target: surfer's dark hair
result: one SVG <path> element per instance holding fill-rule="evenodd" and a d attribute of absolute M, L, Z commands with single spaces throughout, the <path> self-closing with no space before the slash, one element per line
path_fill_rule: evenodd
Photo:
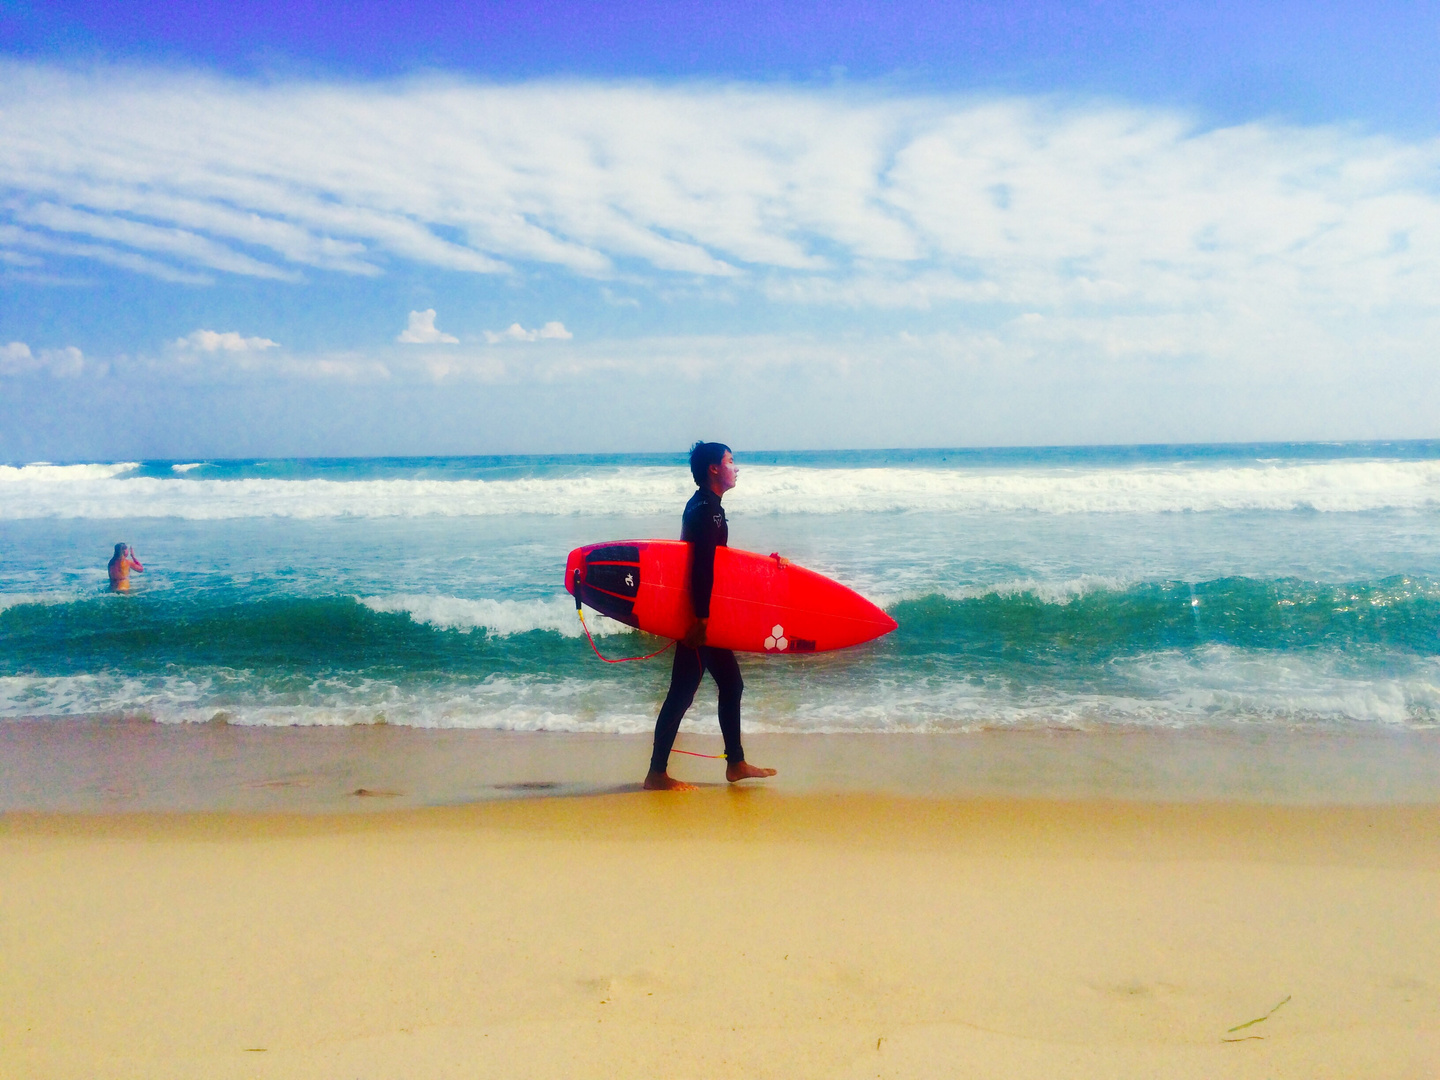
<path fill-rule="evenodd" d="M 709 482 L 708 470 L 711 465 L 719 465 L 725 453 L 731 451 L 727 445 L 716 442 L 698 441 L 691 446 L 689 458 L 691 472 L 697 487 L 705 488 Z"/>
<path fill-rule="evenodd" d="M 123 542 L 115 544 L 114 555 L 117 557 L 122 556 L 128 545 Z"/>

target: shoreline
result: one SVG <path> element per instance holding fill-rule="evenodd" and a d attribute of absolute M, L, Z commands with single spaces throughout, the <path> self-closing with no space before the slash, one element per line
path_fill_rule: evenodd
<path fill-rule="evenodd" d="M 502 799 L 620 794 L 637 790 L 647 765 L 650 736 L 368 726 L 272 728 L 218 724 L 166 725 L 143 720 L 68 718 L 0 721 L 0 810 L 106 813 L 138 811 L 361 812 L 463 804 Z M 869 794 L 932 798 L 1003 798 L 1321 805 L 1440 804 L 1440 731 L 1280 730 L 1236 727 L 1199 729 L 1002 730 L 936 734 L 748 734 L 745 741 L 750 760 L 781 770 L 774 780 L 746 784 L 788 794 Z M 723 788 L 723 762 L 672 756 L 673 776 Z M 679 748 L 718 753 L 718 734 L 699 727 L 681 732 Z"/>

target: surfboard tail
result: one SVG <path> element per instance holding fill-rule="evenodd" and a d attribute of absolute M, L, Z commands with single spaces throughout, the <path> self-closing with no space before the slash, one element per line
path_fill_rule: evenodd
<path fill-rule="evenodd" d="M 640 551 L 644 541 L 623 541 L 608 544 L 594 545 L 575 549 L 568 555 L 566 570 L 566 589 L 576 598 L 577 606 L 582 602 L 604 615 L 642 630 L 641 620 L 635 611 L 641 583 Z"/>

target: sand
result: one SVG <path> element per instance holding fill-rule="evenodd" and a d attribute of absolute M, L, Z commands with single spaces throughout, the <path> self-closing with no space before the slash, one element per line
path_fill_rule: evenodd
<path fill-rule="evenodd" d="M 0 1076 L 29 1078 L 162 1077 L 1045 1077 L 1423 1078 L 1440 1076 L 1440 805 L 1293 805 L 799 792 L 715 787 L 687 795 L 621 793 L 362 812 L 82 813 L 9 811 L 0 825 Z"/>
<path fill-rule="evenodd" d="M 648 767 L 651 735 L 406 728 L 397 726 L 261 727 L 65 717 L 48 720 L 0 721 L 0 810 L 94 811 L 193 810 L 390 812 L 398 808 L 451 805 L 500 798 L 633 792 Z M 1299 805 L 1440 804 L 1440 730 L 1271 729 L 1238 725 L 1186 729 L 998 730 L 943 734 L 787 734 L 746 732 L 750 759 L 781 769 L 775 788 L 786 793 L 880 793 L 943 798 L 1010 797 L 1273 803 Z M 720 753 L 719 729 L 709 717 L 681 729 L 679 748 Z M 719 779 L 721 764 L 675 754 L 670 765 L 676 776 L 699 781 Z M 386 794 L 355 798 L 357 789 Z"/>

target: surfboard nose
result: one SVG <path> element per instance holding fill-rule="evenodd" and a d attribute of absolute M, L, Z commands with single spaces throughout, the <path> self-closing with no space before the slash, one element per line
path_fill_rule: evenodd
<path fill-rule="evenodd" d="M 887 613 L 876 605 L 871 604 L 870 618 L 866 620 L 874 630 L 865 640 L 872 640 L 883 636 L 897 629 L 899 624 Z"/>

